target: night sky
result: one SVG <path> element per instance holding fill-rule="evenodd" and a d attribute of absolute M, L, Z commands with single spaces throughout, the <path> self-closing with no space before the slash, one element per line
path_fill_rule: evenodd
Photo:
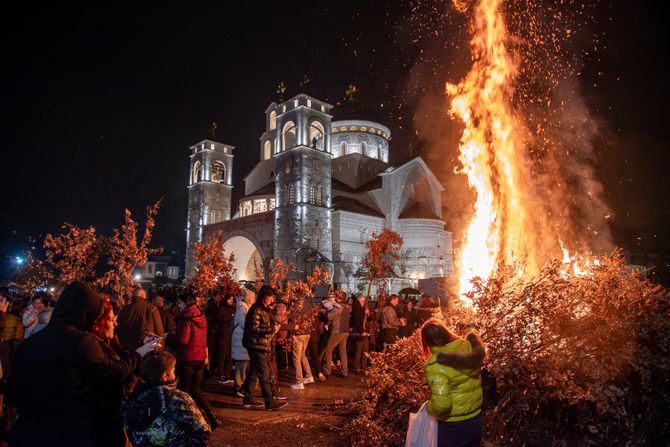
<path fill-rule="evenodd" d="M 83 226 L 94 225 L 102 234 L 121 224 L 124 207 L 141 215 L 145 206 L 164 196 L 164 202 L 157 221 L 156 244 L 184 252 L 189 146 L 211 136 L 211 121 L 218 122 L 217 140 L 235 146 L 234 176 L 238 198 L 243 190 L 241 180 L 259 159 L 259 138 L 264 126 L 264 109 L 276 98 L 277 83 L 287 84 L 287 98 L 302 91 L 335 104 L 344 101 L 347 85 L 356 84 L 358 101 L 378 110 L 393 131 L 392 162 L 423 149 L 412 124 L 418 89 L 410 81 L 413 68 L 423 60 L 427 48 L 443 48 L 432 56 L 451 60 L 421 91 L 441 100 L 445 81 L 457 82 L 467 70 L 467 44 L 461 32 L 447 30 L 438 38 L 412 39 L 411 5 L 385 1 L 355 2 L 295 1 L 291 2 L 220 2 L 214 6 L 178 6 L 144 1 L 125 8 L 114 2 L 107 8 L 94 5 L 71 7 L 61 4 L 43 7 L 27 2 L 11 2 L 2 9 L 2 51 L 2 196 L 0 202 L 0 248 L 4 259 L 29 246 L 28 236 L 41 240 L 46 232 L 57 232 L 63 220 Z M 649 2 L 603 2 L 596 7 L 597 16 L 589 31 L 603 35 L 603 45 L 591 59 L 585 60 L 579 81 L 590 108 L 608 129 L 595 164 L 613 212 L 611 226 L 617 245 L 633 251 L 670 252 L 670 187 L 668 139 L 668 80 L 667 11 Z M 306 74 L 310 82 L 302 89 L 297 85 Z"/>

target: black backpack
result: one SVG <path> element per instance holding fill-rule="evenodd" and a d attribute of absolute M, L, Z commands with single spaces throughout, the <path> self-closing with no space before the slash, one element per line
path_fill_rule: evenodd
<path fill-rule="evenodd" d="M 485 367 L 482 367 L 481 372 L 481 378 L 483 394 L 483 399 L 482 408 L 486 410 L 495 408 L 498 402 L 498 399 L 496 385 L 496 375 L 490 370 Z"/>

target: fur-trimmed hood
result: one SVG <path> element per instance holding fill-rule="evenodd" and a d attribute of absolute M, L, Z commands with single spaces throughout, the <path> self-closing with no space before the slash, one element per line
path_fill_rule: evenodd
<path fill-rule="evenodd" d="M 437 356 L 437 362 L 446 366 L 449 366 L 459 370 L 468 369 L 479 369 L 481 368 L 486 357 L 486 348 L 479 335 L 475 332 L 471 332 L 467 334 L 466 339 L 472 346 L 472 350 L 470 353 L 448 352 L 439 352 Z"/>

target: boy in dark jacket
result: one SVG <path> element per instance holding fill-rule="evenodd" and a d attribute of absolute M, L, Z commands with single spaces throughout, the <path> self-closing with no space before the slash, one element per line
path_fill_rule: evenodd
<path fill-rule="evenodd" d="M 156 352 L 145 357 L 140 366 L 141 376 L 144 382 L 137 387 L 131 397 L 122 405 L 121 412 L 128 436 L 134 446 L 167 446 L 171 447 L 194 446 L 204 446 L 211 432 L 211 428 L 193 400 L 187 393 L 178 390 L 174 387 L 176 379 L 175 372 L 176 358 L 167 352 Z"/>

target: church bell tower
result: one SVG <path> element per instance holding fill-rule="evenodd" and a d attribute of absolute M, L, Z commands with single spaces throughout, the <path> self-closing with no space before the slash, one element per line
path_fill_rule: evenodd
<path fill-rule="evenodd" d="M 211 140 L 204 140 L 191 147 L 188 195 L 188 212 L 186 230 L 186 277 L 192 276 L 195 272 L 195 264 L 193 242 L 203 242 L 204 226 L 231 219 L 232 168 L 233 164 L 233 153 L 234 147 Z"/>
<path fill-rule="evenodd" d="M 331 124 L 330 105 L 304 94 L 299 94 L 291 99 L 276 105 L 276 132 L 273 157 L 275 161 L 275 257 L 294 264 L 299 276 L 310 274 L 315 264 L 332 271 L 331 173 L 331 163 L 330 142 Z"/>

